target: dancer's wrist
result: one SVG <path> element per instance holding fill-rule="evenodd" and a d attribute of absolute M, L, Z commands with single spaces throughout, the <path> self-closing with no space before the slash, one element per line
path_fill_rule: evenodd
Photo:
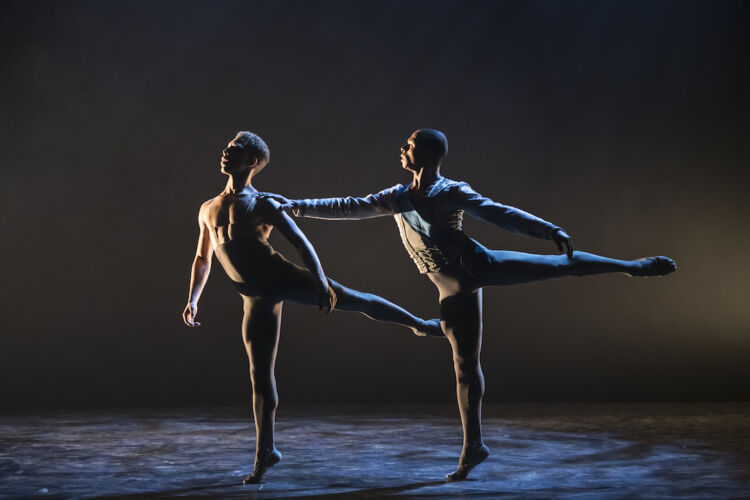
<path fill-rule="evenodd" d="M 561 228 L 556 226 L 553 226 L 548 228 L 547 233 L 547 239 L 549 240 L 553 240 L 557 234 L 557 233 L 561 231 L 563 232 L 565 231 Z"/>

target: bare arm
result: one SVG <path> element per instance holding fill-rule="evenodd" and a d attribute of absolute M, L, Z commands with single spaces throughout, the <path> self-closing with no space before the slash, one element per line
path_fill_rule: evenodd
<path fill-rule="evenodd" d="M 195 321 L 198 309 L 197 304 L 210 272 L 213 254 L 213 250 L 207 228 L 203 219 L 203 207 L 199 216 L 199 223 L 200 231 L 196 253 L 192 267 L 188 302 L 183 312 L 183 319 L 187 326 L 200 326 L 200 323 Z"/>
<path fill-rule="evenodd" d="M 573 249 L 572 240 L 566 232 L 557 226 L 529 213 L 514 207 L 501 204 L 481 195 L 475 191 L 465 182 L 460 182 L 454 193 L 454 204 L 479 219 L 515 233 L 521 234 L 554 241 L 562 253 L 564 245 L 567 254 L 571 257 Z"/>
<path fill-rule="evenodd" d="M 332 289 L 328 286 L 328 282 L 319 259 L 311 243 L 287 213 L 281 209 L 281 204 L 271 198 L 265 201 L 270 204 L 270 208 L 272 211 L 273 224 L 292 245 L 297 249 L 304 264 L 312 274 L 315 280 L 318 291 L 318 307 L 329 312 L 334 308 L 336 301 L 336 296 Z"/>
<path fill-rule="evenodd" d="M 396 196 L 401 185 L 397 185 L 374 194 L 370 194 L 364 197 L 341 197 L 313 199 L 291 200 L 285 207 L 291 208 L 295 216 L 328 219 L 335 219 L 356 220 L 391 215 L 397 212 Z"/>

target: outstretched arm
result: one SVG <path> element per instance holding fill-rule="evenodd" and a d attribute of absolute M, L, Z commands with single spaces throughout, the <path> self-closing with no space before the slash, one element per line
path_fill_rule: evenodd
<path fill-rule="evenodd" d="M 186 325 L 193 327 L 200 326 L 200 323 L 195 321 L 198 310 L 197 304 L 210 272 L 213 254 L 213 250 L 207 228 L 203 219 L 203 207 L 199 215 L 199 224 L 200 230 L 197 248 L 192 268 L 188 302 L 183 312 L 183 319 Z"/>
<path fill-rule="evenodd" d="M 318 297 L 318 307 L 323 310 L 330 313 L 336 305 L 336 296 L 333 290 L 328 286 L 328 282 L 319 259 L 311 243 L 291 218 L 281 207 L 280 203 L 273 199 L 268 199 L 272 213 L 273 224 L 298 251 L 303 262 L 308 269 L 312 274 L 316 282 Z"/>
<path fill-rule="evenodd" d="M 400 184 L 374 194 L 370 194 L 364 197 L 351 197 L 353 196 L 315 199 L 287 200 L 283 208 L 289 208 L 295 216 L 326 219 L 335 219 L 356 220 L 391 215 L 397 212 L 396 198 L 398 191 L 402 186 Z"/>
<path fill-rule="evenodd" d="M 479 219 L 515 233 L 551 240 L 556 244 L 561 253 L 564 249 L 568 256 L 572 256 L 573 248 L 572 239 L 564 230 L 557 226 L 529 213 L 514 207 L 501 204 L 481 195 L 475 191 L 466 182 L 460 182 L 454 194 L 454 204 Z"/>

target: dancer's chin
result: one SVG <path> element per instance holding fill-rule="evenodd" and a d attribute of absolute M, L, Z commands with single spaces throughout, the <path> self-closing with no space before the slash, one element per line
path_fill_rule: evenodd
<path fill-rule="evenodd" d="M 231 164 L 227 163 L 222 163 L 221 166 L 221 172 L 225 174 L 230 174 L 237 173 L 241 170 L 242 166 L 232 166 Z"/>

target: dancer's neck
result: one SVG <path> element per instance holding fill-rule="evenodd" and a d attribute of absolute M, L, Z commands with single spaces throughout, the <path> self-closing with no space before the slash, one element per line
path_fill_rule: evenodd
<path fill-rule="evenodd" d="M 252 185 L 252 170 L 248 170 L 243 172 L 229 175 L 223 194 L 235 194 L 241 192 L 247 187 L 254 189 Z"/>
<path fill-rule="evenodd" d="M 413 180 L 411 190 L 416 191 L 420 191 L 425 189 L 431 185 L 441 177 L 440 174 L 439 167 L 427 169 L 423 167 L 417 171 L 413 171 Z"/>

